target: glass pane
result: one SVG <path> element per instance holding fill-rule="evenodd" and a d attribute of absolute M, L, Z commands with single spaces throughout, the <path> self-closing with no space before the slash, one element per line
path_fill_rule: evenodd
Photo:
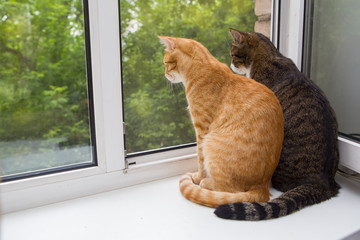
<path fill-rule="evenodd" d="M 79 163 L 92 163 L 94 159 L 89 120 L 89 99 L 87 93 L 87 84 L 84 31 L 84 14 L 81 0 L 31 0 L 0 0 L 0 153 L 1 175 L 6 177 L 16 174 L 21 174 L 39 170 L 51 169 Z"/>
<path fill-rule="evenodd" d="M 188 111 L 184 90 L 181 84 L 172 85 L 165 79 L 163 61 L 164 47 L 160 43 L 157 35 L 191 38 L 203 43 L 217 59 L 230 65 L 231 60 L 229 54 L 232 41 L 229 31 L 230 26 L 245 31 L 253 31 L 256 18 L 254 11 L 254 0 L 191 0 L 187 1 L 167 0 L 120 0 L 121 18 L 122 56 L 124 111 L 126 126 L 126 146 L 128 153 L 188 143 L 195 142 L 195 135 Z"/>
<path fill-rule="evenodd" d="M 310 76 L 323 90 L 328 97 L 337 115 L 339 126 L 339 131 L 352 136 L 360 140 L 360 78 L 360 70 L 359 66 L 360 60 L 360 49 L 359 45 L 360 39 L 360 1 L 356 0 L 336 1 L 338 0 L 314 0 L 311 48 L 311 63 Z"/>

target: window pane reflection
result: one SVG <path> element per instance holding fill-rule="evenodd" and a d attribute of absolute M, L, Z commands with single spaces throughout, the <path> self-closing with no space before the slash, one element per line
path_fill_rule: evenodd
<path fill-rule="evenodd" d="M 328 97 L 336 113 L 339 124 L 339 131 L 360 139 L 360 93 L 360 69 L 359 65 L 360 61 L 360 49 L 359 45 L 360 39 L 360 17 L 359 12 L 360 6 L 360 2 L 356 0 L 337 1 L 335 0 L 319 0 L 314 1 L 311 49 L 311 57 L 310 76 L 323 90 Z"/>

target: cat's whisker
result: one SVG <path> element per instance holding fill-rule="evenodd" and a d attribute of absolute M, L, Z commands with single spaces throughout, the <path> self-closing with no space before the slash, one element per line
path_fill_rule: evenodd
<path fill-rule="evenodd" d="M 233 39 L 229 36 L 226 37 L 226 42 L 228 46 L 228 48 L 231 48 L 233 40 L 231 40 Z"/>
<path fill-rule="evenodd" d="M 166 87 L 169 91 L 169 92 L 173 93 L 173 89 L 172 84 L 170 81 L 166 80 L 165 81 Z"/>
<path fill-rule="evenodd" d="M 176 93 L 180 92 L 178 91 L 183 91 L 185 88 L 183 84 L 174 84 L 175 90 L 176 88 Z"/>

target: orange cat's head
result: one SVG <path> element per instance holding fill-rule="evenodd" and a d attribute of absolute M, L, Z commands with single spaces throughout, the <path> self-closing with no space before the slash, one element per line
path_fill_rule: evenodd
<path fill-rule="evenodd" d="M 181 82 L 185 85 L 185 80 L 186 74 L 191 66 L 193 67 L 201 63 L 211 55 L 209 51 L 203 46 L 201 44 L 194 40 L 183 38 L 179 38 L 162 36 L 158 36 L 163 44 L 165 45 L 166 51 L 164 56 L 165 72 L 165 76 L 169 81 L 173 83 L 177 83 Z"/>
<path fill-rule="evenodd" d="M 170 82 L 175 83 L 183 82 L 183 84 L 185 80 L 184 75 L 187 69 L 187 64 L 182 64 L 191 61 L 191 55 L 193 51 L 193 47 L 190 40 L 186 41 L 188 39 L 181 39 L 170 37 L 158 36 L 163 44 L 165 45 L 166 49 L 164 57 L 165 71 L 165 76 Z"/>

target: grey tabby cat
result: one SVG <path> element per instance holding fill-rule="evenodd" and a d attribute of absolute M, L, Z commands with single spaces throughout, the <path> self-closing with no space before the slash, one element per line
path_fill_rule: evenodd
<path fill-rule="evenodd" d="M 275 93 L 283 109 L 284 121 L 284 135 L 283 148 L 278 166 L 272 178 L 272 184 L 275 189 L 284 192 L 281 196 L 265 203 L 236 203 L 219 206 L 214 213 L 219 217 L 228 219 L 247 220 L 257 220 L 270 219 L 284 216 L 308 206 L 319 203 L 337 195 L 339 187 L 334 178 L 338 167 L 339 155 L 337 143 L 337 123 L 335 114 L 323 92 L 309 79 L 301 73 L 290 59 L 283 56 L 275 47 L 267 37 L 258 33 L 245 33 L 230 29 L 234 42 L 231 49 L 232 68 L 236 73 L 245 74 L 268 87 Z"/>

